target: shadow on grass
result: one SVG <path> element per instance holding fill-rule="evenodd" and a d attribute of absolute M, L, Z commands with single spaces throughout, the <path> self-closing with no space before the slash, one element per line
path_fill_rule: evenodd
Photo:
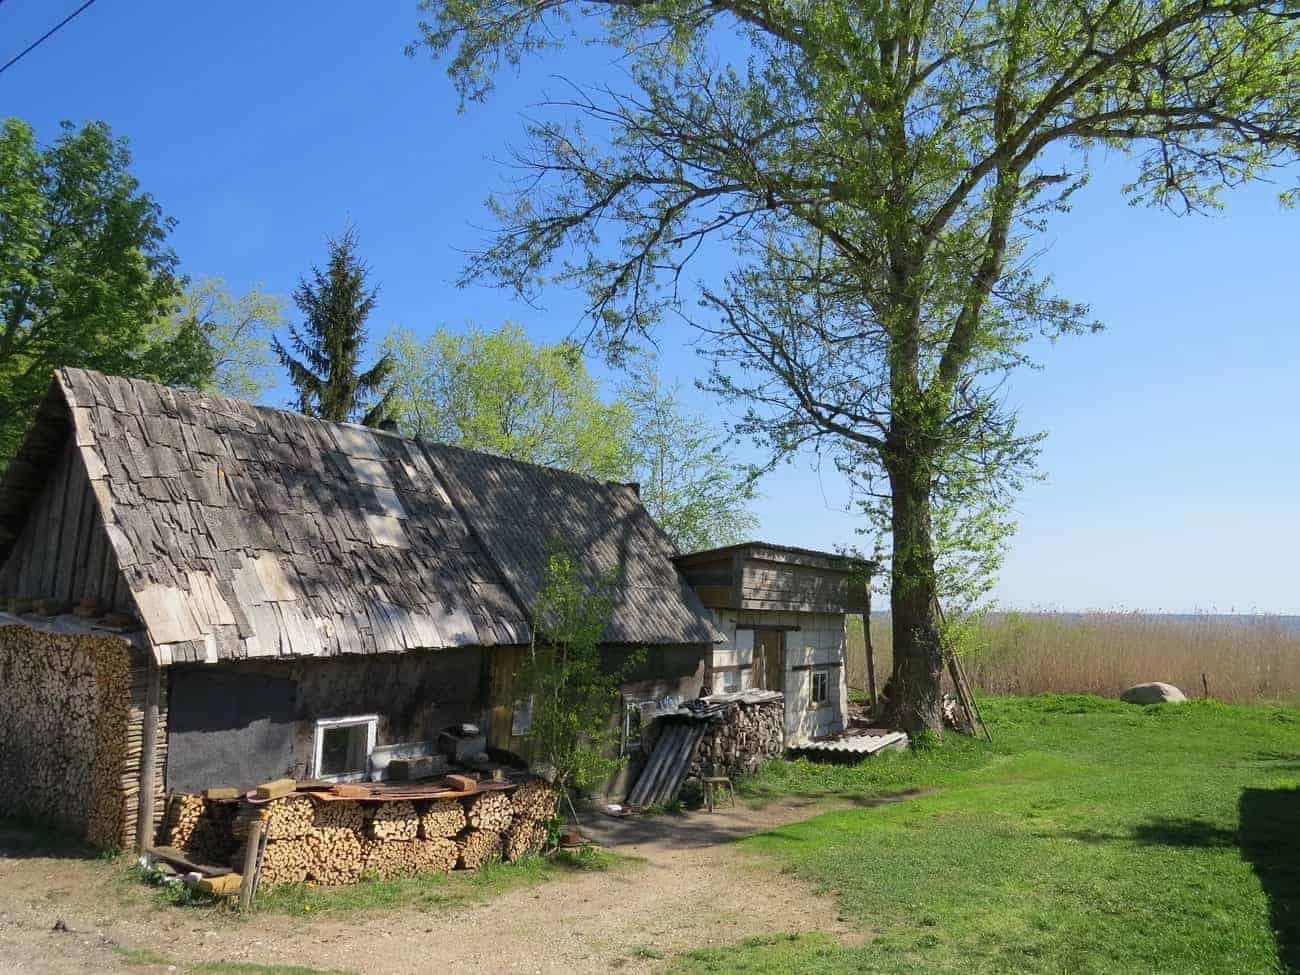
<path fill-rule="evenodd" d="M 1093 830 L 1078 831 L 1066 834 L 1077 840 L 1093 843 L 1130 839 L 1140 844 L 1199 849 L 1240 848 L 1241 854 L 1252 866 L 1269 901 L 1271 925 L 1284 971 L 1300 975 L 1300 788 L 1259 789 L 1249 788 L 1242 791 L 1239 807 L 1240 828 L 1234 831 L 1202 819 L 1157 817 L 1136 825 L 1128 836 Z"/>
<path fill-rule="evenodd" d="M 24 817 L 0 817 L 0 859 L 101 859 L 111 854 L 51 826 L 48 822 Z"/>
<path fill-rule="evenodd" d="M 1282 963 L 1286 971 L 1300 974 L 1300 788 L 1244 789 L 1240 802 L 1241 852 L 1252 865 L 1269 899 L 1272 925 Z"/>

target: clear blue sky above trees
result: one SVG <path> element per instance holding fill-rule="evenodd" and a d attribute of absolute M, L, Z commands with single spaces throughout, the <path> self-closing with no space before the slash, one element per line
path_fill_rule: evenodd
<path fill-rule="evenodd" d="M 103 119 L 132 142 L 135 173 L 178 223 L 172 239 L 186 273 L 222 275 L 236 291 L 259 283 L 287 295 L 310 262 L 324 260 L 324 234 L 340 232 L 351 216 L 381 291 L 372 334 L 398 323 L 426 335 L 438 326 L 517 319 L 539 340 L 554 340 L 578 327 L 579 300 L 555 291 L 542 309 L 528 309 L 489 289 L 458 290 L 451 283 L 486 218 L 481 201 L 502 172 L 489 158 L 520 137 L 519 116 L 544 88 L 559 93 L 558 71 L 585 80 L 616 70 L 592 54 L 530 68 L 493 102 L 458 115 L 455 95 L 438 66 L 401 54 L 414 32 L 414 4 L 357 5 L 333 2 L 302 8 L 241 2 L 187 9 L 149 0 L 102 0 L 0 79 L 0 115 L 19 115 L 51 138 L 60 119 Z M 1127 168 L 1117 159 L 1103 161 L 1072 212 L 1053 221 L 1045 263 L 1069 298 L 1090 302 L 1108 331 L 1039 350 L 1044 371 L 1020 374 L 1007 394 L 1022 405 L 1026 424 L 1051 431 L 1042 460 L 1050 480 L 1030 488 L 1020 503 L 1021 521 L 998 593 L 1004 602 L 1018 606 L 1299 611 L 1294 552 L 1300 549 L 1300 213 L 1282 211 L 1264 185 L 1231 195 L 1222 217 L 1181 219 L 1126 206 L 1118 192 Z M 834 474 L 802 461 L 767 478 L 756 508 L 765 538 L 821 548 L 852 541 L 858 519 L 841 511 L 848 493 Z M 0 60 L 6 60 L 67 12 L 36 0 L 14 0 L 0 7 Z M 661 348 L 663 374 L 688 385 L 700 368 L 684 332 Z"/>

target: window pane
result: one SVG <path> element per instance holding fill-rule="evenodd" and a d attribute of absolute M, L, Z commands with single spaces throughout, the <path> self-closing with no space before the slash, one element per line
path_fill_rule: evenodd
<path fill-rule="evenodd" d="M 366 769 L 367 762 L 368 726 L 363 724 L 322 729 L 321 767 L 318 771 L 318 775 L 337 775 L 363 773 Z"/>

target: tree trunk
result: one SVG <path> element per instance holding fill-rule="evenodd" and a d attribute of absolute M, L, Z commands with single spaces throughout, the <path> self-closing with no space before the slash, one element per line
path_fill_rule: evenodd
<path fill-rule="evenodd" d="M 936 609 L 936 578 L 931 516 L 930 479 L 926 462 L 912 453 L 894 457 L 889 466 L 892 498 L 892 528 L 893 544 L 891 594 L 893 645 L 893 671 L 890 704 L 902 729 L 912 735 L 926 728 L 942 735 L 941 680 L 943 661 Z"/>

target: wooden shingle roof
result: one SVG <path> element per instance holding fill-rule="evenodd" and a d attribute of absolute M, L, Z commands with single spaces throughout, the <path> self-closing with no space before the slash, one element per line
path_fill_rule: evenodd
<path fill-rule="evenodd" d="M 349 424 L 335 424 L 229 399 L 67 368 L 56 375 L 116 556 L 162 663 L 268 656 L 302 656 L 528 642 L 529 630 L 523 613 L 457 512 L 418 443 Z"/>
<path fill-rule="evenodd" d="M 707 644 L 722 639 L 709 614 L 674 567 L 675 547 L 641 504 L 634 486 L 600 481 L 566 472 L 445 445 L 425 444 L 454 498 L 515 596 L 532 616 L 553 538 L 574 553 L 590 579 L 597 574 L 617 576 L 617 599 L 605 642 L 625 644 Z"/>
<path fill-rule="evenodd" d="M 704 609 L 670 562 L 674 549 L 638 502 L 632 489 L 346 424 L 330 423 L 226 398 L 66 368 L 58 372 L 35 429 L 0 486 L 0 529 L 14 533 L 34 492 L 42 454 L 74 435 L 109 539 L 160 663 L 521 644 L 530 640 L 529 622 L 549 539 L 556 534 L 592 569 L 622 569 L 625 583 L 610 634 L 611 642 L 706 643 L 718 637 Z"/>

